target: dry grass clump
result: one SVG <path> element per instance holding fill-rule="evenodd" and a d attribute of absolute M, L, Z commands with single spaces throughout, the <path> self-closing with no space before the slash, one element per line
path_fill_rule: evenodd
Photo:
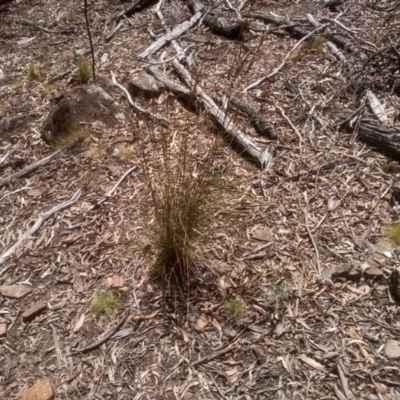
<path fill-rule="evenodd" d="M 228 316 L 233 317 L 237 316 L 244 312 L 246 305 L 245 301 L 241 297 L 237 297 L 229 300 L 225 303 L 225 311 L 227 312 Z"/>
<path fill-rule="evenodd" d="M 398 245 L 400 245 L 400 223 L 395 223 L 386 227 L 384 231 L 386 237 L 395 244 Z"/>
<path fill-rule="evenodd" d="M 216 150 L 212 149 L 200 160 L 193 155 L 188 141 L 188 132 L 178 132 L 175 137 L 171 135 L 165 134 L 158 140 L 153 139 L 153 145 L 161 147 L 153 161 L 145 156 L 143 162 L 147 184 L 150 191 L 154 219 L 150 232 L 151 247 L 155 252 L 156 257 L 155 262 L 150 272 L 150 276 L 168 289 L 176 289 L 180 292 L 186 292 L 191 282 L 195 280 L 198 274 L 194 252 L 194 245 L 202 231 L 209 216 L 211 203 L 215 190 L 220 184 L 220 175 L 214 172 L 215 159 L 214 155 Z"/>
<path fill-rule="evenodd" d="M 82 58 L 84 59 L 79 60 L 77 70 L 77 77 L 80 83 L 83 84 L 88 82 L 92 75 L 88 60 L 86 58 Z"/>
<path fill-rule="evenodd" d="M 93 313 L 98 314 L 104 314 L 108 315 L 118 306 L 119 302 L 118 298 L 115 295 L 112 290 L 108 289 L 100 293 L 93 301 L 91 305 L 91 309 Z"/>

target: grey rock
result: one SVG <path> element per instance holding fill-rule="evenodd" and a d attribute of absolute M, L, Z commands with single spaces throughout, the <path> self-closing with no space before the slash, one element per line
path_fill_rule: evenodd
<path fill-rule="evenodd" d="M 128 90 L 132 97 L 155 98 L 159 97 L 159 96 L 165 88 L 163 84 L 159 82 L 152 76 L 144 72 L 140 74 L 139 73 L 138 77 L 129 82 L 128 86 Z"/>

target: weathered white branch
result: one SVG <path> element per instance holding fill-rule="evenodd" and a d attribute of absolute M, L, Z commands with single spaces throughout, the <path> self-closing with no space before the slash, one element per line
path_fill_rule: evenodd
<path fill-rule="evenodd" d="M 176 27 L 171 31 L 161 37 L 148 47 L 148 48 L 138 55 L 139 58 L 145 58 L 156 53 L 160 49 L 172 41 L 178 38 L 188 30 L 198 23 L 201 19 L 203 15 L 203 12 L 198 12 L 194 14 L 190 20 L 184 22 Z"/>
<path fill-rule="evenodd" d="M 37 232 L 45 221 L 58 212 L 70 206 L 76 202 L 80 198 L 81 194 L 80 188 L 70 199 L 39 215 L 35 223 L 27 232 L 23 234 L 21 238 L 13 245 L 0 256 L 0 265 L 2 264 L 11 256 L 16 252 L 17 248 L 21 247 L 31 236 Z M 10 268 L 10 266 L 7 266 L 0 271 L 0 276 Z"/>

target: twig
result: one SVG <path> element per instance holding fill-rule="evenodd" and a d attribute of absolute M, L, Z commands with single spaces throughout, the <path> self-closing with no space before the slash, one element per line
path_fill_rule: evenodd
<path fill-rule="evenodd" d="M 321 267 L 319 253 L 315 240 L 309 227 L 308 220 L 308 211 L 309 199 L 306 200 L 306 207 L 304 208 L 301 207 L 300 198 L 299 196 L 299 204 L 304 214 L 305 224 L 308 235 L 312 243 L 314 250 L 316 258 L 316 262 L 318 274 L 319 278 L 321 275 Z"/>
<path fill-rule="evenodd" d="M 87 31 L 90 45 L 90 48 L 92 60 L 92 65 L 93 81 L 97 80 L 96 79 L 95 70 L 95 60 L 94 49 L 91 35 L 89 23 L 88 14 L 88 9 L 87 0 L 84 0 L 84 13 Z"/>
<path fill-rule="evenodd" d="M 126 96 L 129 103 L 133 109 L 137 112 L 154 119 L 168 124 L 168 120 L 164 118 L 160 117 L 157 116 L 145 110 L 139 106 L 134 103 L 127 89 L 125 88 L 121 85 L 117 83 L 116 79 L 116 75 L 111 70 L 112 81 L 116 87 L 117 86 L 120 90 L 122 90 Z"/>
<path fill-rule="evenodd" d="M 224 354 L 228 352 L 233 348 L 234 348 L 238 341 L 240 337 L 244 334 L 245 330 L 241 332 L 228 344 L 219 349 L 215 350 L 215 351 L 203 357 L 198 360 L 191 363 L 190 366 L 195 366 L 212 360 L 219 356 Z"/>
<path fill-rule="evenodd" d="M 72 351 L 69 355 L 75 355 L 80 353 L 82 354 L 96 349 L 99 347 L 112 337 L 120 328 L 124 323 L 129 315 L 129 311 L 127 311 L 121 320 L 117 325 L 101 338 L 93 343 L 79 350 Z"/>
<path fill-rule="evenodd" d="M 74 139 L 73 141 L 69 143 L 59 150 L 53 153 L 47 157 L 34 163 L 20 171 L 5 178 L 0 181 L 0 188 L 8 184 L 14 180 L 18 179 L 25 176 L 51 161 L 57 157 L 62 153 L 74 147 L 78 143 L 78 139 Z"/>
<path fill-rule="evenodd" d="M 298 130 L 293 124 L 289 118 L 286 115 L 283 109 L 280 107 L 276 105 L 275 107 L 279 110 L 282 116 L 288 123 L 291 127 L 294 132 L 295 132 L 299 139 L 299 144 L 300 150 L 301 152 L 301 143 L 303 140 L 303 139 L 300 132 Z"/>
<path fill-rule="evenodd" d="M 50 326 L 53 332 L 54 347 L 55 347 L 56 352 L 57 366 L 59 370 L 62 368 L 62 353 L 59 344 L 59 338 L 56 327 L 55 326 L 53 323 L 49 323 Z"/>
<path fill-rule="evenodd" d="M 76 202 L 80 198 L 81 194 L 80 188 L 70 199 L 39 215 L 34 225 L 25 233 L 22 236 L 16 243 L 3 253 L 0 257 L 0 265 L 4 263 L 9 257 L 15 253 L 16 249 L 24 244 L 33 234 L 37 232 L 44 222 L 57 212 L 62 210 L 68 207 Z M 10 266 L 3 268 L 0 272 L 0 276 L 6 271 L 10 268 Z"/>
<path fill-rule="evenodd" d="M 328 26 L 327 24 L 324 24 L 312 31 L 301 39 L 296 44 L 292 49 L 292 50 L 288 52 L 283 61 L 277 68 L 268 75 L 264 77 L 252 84 L 248 86 L 245 90 L 250 90 L 255 88 L 265 81 L 272 78 L 273 77 L 279 73 L 279 72 L 284 66 L 289 57 L 293 54 L 302 43 L 309 39 L 312 35 Z"/>
<path fill-rule="evenodd" d="M 127 171 L 124 174 L 109 192 L 104 195 L 101 199 L 97 201 L 97 203 L 93 205 L 90 209 L 91 210 L 95 209 L 99 207 L 107 200 L 110 199 L 117 188 L 129 174 L 133 172 L 137 167 L 138 166 L 134 166 Z"/>
<path fill-rule="evenodd" d="M 4 164 L 6 160 L 14 151 L 13 149 L 9 150 L 0 160 L 0 166 Z"/>

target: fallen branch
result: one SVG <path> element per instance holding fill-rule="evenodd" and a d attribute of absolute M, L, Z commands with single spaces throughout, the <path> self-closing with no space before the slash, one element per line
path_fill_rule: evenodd
<path fill-rule="evenodd" d="M 30 165 L 22 170 L 5 178 L 0 181 L 0 188 L 19 178 L 26 176 L 40 167 L 45 165 L 56 158 L 62 153 L 74 147 L 78 143 L 78 139 L 74 139 L 73 141 L 69 143 L 59 150 L 39 161 Z"/>
<path fill-rule="evenodd" d="M 209 10 L 204 16 L 201 22 L 213 32 L 213 33 L 225 36 L 225 37 L 233 39 L 242 39 L 243 33 L 248 27 L 248 23 L 242 20 L 234 22 L 230 22 L 224 18 L 218 17 L 211 12 Z M 186 0 L 187 5 L 192 13 L 197 13 L 204 9 L 204 5 L 198 0 Z"/>
<path fill-rule="evenodd" d="M 7 259 L 15 253 L 17 249 L 23 245 L 31 236 L 37 232 L 45 221 L 58 212 L 70 206 L 76 202 L 80 198 L 81 194 L 81 190 L 78 190 L 70 199 L 39 215 L 34 225 L 25 233 L 22 236 L 16 243 L 3 253 L 0 257 L 0 265 L 4 263 Z M 10 268 L 10 266 L 3 268 L 0 272 L 0 276 Z"/>
<path fill-rule="evenodd" d="M 199 11 L 189 20 L 184 22 L 176 27 L 171 31 L 161 37 L 157 40 L 144 51 L 137 56 L 140 58 L 146 58 L 153 55 L 160 49 L 174 40 L 178 38 L 187 31 L 198 23 L 201 19 L 203 15 L 203 12 Z"/>
<path fill-rule="evenodd" d="M 316 33 L 321 30 L 328 26 L 325 24 L 315 29 L 305 36 L 295 44 L 295 45 L 286 55 L 283 61 L 282 62 L 276 69 L 266 76 L 260 79 L 254 83 L 248 86 L 245 90 L 250 90 L 255 88 L 267 80 L 271 79 L 273 77 L 279 73 L 279 72 L 284 66 L 289 58 L 298 48 L 301 44 L 307 40 Z"/>
<path fill-rule="evenodd" d="M 218 124 L 222 126 L 226 133 L 232 141 L 234 145 L 237 145 L 241 151 L 248 155 L 252 160 L 256 162 L 261 169 L 264 169 L 269 162 L 272 156 L 269 152 L 269 148 L 262 149 L 255 143 L 243 132 L 238 128 L 235 124 L 215 103 L 197 84 L 191 77 L 187 70 L 175 59 L 172 63 L 175 70 L 182 78 L 188 86 L 195 94 L 197 98 L 204 106 L 210 114 L 214 117 Z"/>
<path fill-rule="evenodd" d="M 101 199 L 97 201 L 97 203 L 92 206 L 89 210 L 97 209 L 99 207 L 106 201 L 111 198 L 113 194 L 118 187 L 128 175 L 134 171 L 137 167 L 138 166 L 134 166 L 124 173 L 124 174 L 109 192 L 104 195 Z"/>
<path fill-rule="evenodd" d="M 159 117 L 145 110 L 139 106 L 134 103 L 128 90 L 121 85 L 117 83 L 115 74 L 111 71 L 112 81 L 114 84 L 116 86 L 121 90 L 123 91 L 127 98 L 128 102 L 134 110 L 138 113 L 145 115 L 145 116 L 159 121 L 168 124 L 168 120 L 164 119 L 166 118 Z"/>
<path fill-rule="evenodd" d="M 226 345 L 203 357 L 198 360 L 191 363 L 190 366 L 194 366 L 199 365 L 212 360 L 232 350 L 236 345 L 240 337 L 243 335 L 244 331 L 241 332 L 241 333 L 237 335 L 235 339 Z"/>
<path fill-rule="evenodd" d="M 7 159 L 14 151 L 13 149 L 9 150 L 0 160 L 0 166 L 4 164 Z"/>
<path fill-rule="evenodd" d="M 80 353 L 83 354 L 96 349 L 99 347 L 112 337 L 120 328 L 124 323 L 129 315 L 129 311 L 127 311 L 123 317 L 117 325 L 101 338 L 93 343 L 79 350 L 72 351 L 69 355 L 75 355 Z"/>

